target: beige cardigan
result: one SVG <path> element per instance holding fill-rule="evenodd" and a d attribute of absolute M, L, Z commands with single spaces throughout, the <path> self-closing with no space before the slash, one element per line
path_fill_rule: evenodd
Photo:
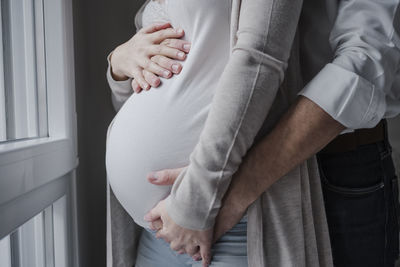
<path fill-rule="evenodd" d="M 228 129 L 237 129 L 234 142 L 230 147 L 229 153 L 233 153 L 233 159 L 222 164 L 219 159 L 226 156 L 224 149 L 208 151 L 196 148 L 199 152 L 193 156 L 208 161 L 207 152 L 217 157 L 213 168 L 219 168 L 219 163 L 224 165 L 224 176 L 219 184 L 226 188 L 241 159 L 253 142 L 267 133 L 293 101 L 303 85 L 300 77 L 297 40 L 295 33 L 302 2 L 298 0 L 232 0 L 231 33 L 232 56 L 217 89 L 206 125 L 201 140 L 212 146 L 215 139 L 211 132 L 225 136 L 231 135 Z M 311 158 L 297 167 L 271 187 L 254 203 L 248 208 L 248 258 L 250 267 L 333 266 L 331 256 L 329 239 L 318 172 L 315 158 Z M 135 261 L 136 246 L 141 229 L 135 224 L 116 199 L 109 185 L 107 185 L 107 267 L 132 267 Z M 179 183 L 185 182 L 187 186 L 195 186 L 207 191 L 207 185 L 201 188 L 206 183 L 201 180 L 181 175 Z M 179 220 L 183 207 L 173 211 L 173 206 L 168 210 L 173 212 L 173 218 Z M 197 215 L 193 213 L 193 220 L 178 222 L 193 226 L 198 220 L 194 219 Z M 118 94 L 117 86 L 108 78 L 114 94 Z M 210 221 L 201 223 L 205 226 L 213 220 L 215 212 L 207 217 Z M 222 188 L 217 196 L 216 207 L 224 192 Z M 190 173 L 200 176 L 205 174 L 199 169 Z M 141 21 L 141 9 L 136 18 L 137 23 Z M 237 119 L 237 114 L 243 116 L 242 121 Z M 222 126 L 215 121 L 226 121 Z M 251 84 L 251 91 L 246 88 Z M 177 194 L 176 189 L 171 194 Z"/>

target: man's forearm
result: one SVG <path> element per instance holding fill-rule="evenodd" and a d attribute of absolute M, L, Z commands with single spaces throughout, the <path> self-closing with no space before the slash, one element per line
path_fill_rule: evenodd
<path fill-rule="evenodd" d="M 320 150 L 346 128 L 335 120 L 312 101 L 304 97 L 300 96 L 293 106 L 289 109 L 272 131 L 249 151 L 238 171 L 234 176 L 230 187 L 225 196 L 225 205 L 234 206 L 239 209 L 245 209 L 253 202 L 276 181 L 298 165 Z"/>

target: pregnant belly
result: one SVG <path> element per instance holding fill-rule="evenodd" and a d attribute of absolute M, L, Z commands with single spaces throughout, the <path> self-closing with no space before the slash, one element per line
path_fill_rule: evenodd
<path fill-rule="evenodd" d="M 192 103 L 186 98 L 176 98 L 170 101 L 160 92 L 153 92 L 149 91 L 141 94 L 132 96 L 124 105 L 110 126 L 107 141 L 106 163 L 108 179 L 115 195 L 120 202 L 136 223 L 144 227 L 148 227 L 148 223 L 143 220 L 144 215 L 160 201 L 169 194 L 171 187 L 151 185 L 146 178 L 149 172 L 170 168 L 186 166 L 189 161 L 189 156 L 197 143 L 208 112 L 209 106 L 203 103 L 210 101 L 202 101 L 198 99 Z"/>

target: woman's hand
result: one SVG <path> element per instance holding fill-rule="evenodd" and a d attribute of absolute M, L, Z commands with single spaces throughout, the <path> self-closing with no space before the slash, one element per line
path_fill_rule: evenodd
<path fill-rule="evenodd" d="M 237 192 L 240 185 L 238 182 L 244 180 L 236 175 L 232 181 L 230 186 L 223 199 L 222 204 L 215 222 L 213 238 L 213 242 L 215 242 L 224 234 L 235 226 L 241 219 L 244 215 L 248 207 L 248 203 L 243 201 L 243 193 Z M 182 167 L 184 168 L 169 169 L 153 172 L 148 174 L 147 179 L 151 184 L 162 186 L 169 185 L 173 185 L 179 174 L 187 167 Z M 153 230 L 159 230 L 163 228 L 163 223 L 161 219 L 156 219 L 149 222 L 150 228 Z"/>
<path fill-rule="evenodd" d="M 162 238 L 170 244 L 171 249 L 182 253 L 183 252 L 193 257 L 193 259 L 198 260 L 202 259 L 202 267 L 207 267 L 211 262 L 211 249 L 213 232 L 213 228 L 205 230 L 193 230 L 184 228 L 178 225 L 171 219 L 166 211 L 165 202 L 167 200 L 162 200 L 148 213 L 146 215 L 144 219 L 149 222 L 160 220 L 162 221 L 162 228 L 157 231 L 156 236 L 158 238 Z"/>
<path fill-rule="evenodd" d="M 241 219 L 244 215 L 247 209 L 247 205 L 241 201 L 242 198 L 240 193 L 234 192 L 237 187 L 234 179 L 233 178 L 232 183 L 223 200 L 222 205 L 215 222 L 212 237 L 212 243 L 214 243 L 224 234 L 235 226 Z M 183 168 L 167 169 L 161 171 L 149 173 L 147 179 L 151 184 L 163 186 L 168 185 L 173 185 L 178 176 L 186 167 Z M 147 220 L 151 229 L 159 232 L 158 236 L 165 237 L 165 236 L 162 230 L 164 226 L 165 221 L 171 221 L 163 208 L 163 200 L 148 215 Z M 187 253 L 196 261 L 200 260 L 204 257 L 200 251 L 188 253 L 185 248 L 177 246 L 176 242 L 170 246 L 180 254 Z M 209 255 L 207 261 L 203 261 L 203 265 L 206 266 L 209 261 Z M 163 214 L 166 218 L 163 219 L 160 214 Z M 172 241 L 167 238 L 166 242 Z M 176 226 L 173 222 L 172 225 Z M 160 210 L 165 212 L 160 212 Z M 159 215 L 155 214 L 159 213 Z"/>
<path fill-rule="evenodd" d="M 179 74 L 183 66 L 175 60 L 184 60 L 190 49 L 190 42 L 178 39 L 184 36 L 184 31 L 181 29 L 174 29 L 169 22 L 163 24 L 156 24 L 142 29 L 137 33 L 127 42 L 117 47 L 112 53 L 110 60 L 113 78 L 117 80 L 125 80 L 129 78 L 133 78 L 132 85 L 133 90 L 138 93 L 143 89 L 148 90 L 152 87 L 158 87 L 161 81 L 159 77 L 169 78 L 174 74 Z"/>

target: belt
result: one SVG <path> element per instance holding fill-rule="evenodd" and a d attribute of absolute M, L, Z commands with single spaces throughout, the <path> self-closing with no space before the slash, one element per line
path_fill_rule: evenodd
<path fill-rule="evenodd" d="M 320 151 L 320 153 L 337 153 L 350 151 L 355 150 L 358 146 L 370 144 L 382 141 L 384 141 L 387 135 L 386 124 L 386 120 L 381 120 L 374 128 L 364 129 L 358 129 L 353 132 L 339 135 Z"/>

